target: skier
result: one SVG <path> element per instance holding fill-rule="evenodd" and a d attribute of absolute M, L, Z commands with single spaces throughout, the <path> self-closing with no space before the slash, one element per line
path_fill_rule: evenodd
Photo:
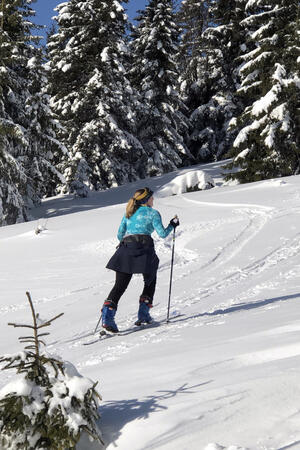
<path fill-rule="evenodd" d="M 113 333 L 118 332 L 118 328 L 115 322 L 115 316 L 117 309 L 119 300 L 125 291 L 132 277 L 132 274 L 139 273 L 143 274 L 144 286 L 139 302 L 138 319 L 134 324 L 150 323 L 152 319 L 148 310 L 151 308 L 156 285 L 156 277 L 159 261 L 155 251 L 154 244 L 151 234 L 155 230 L 160 237 L 164 238 L 168 236 L 172 230 L 176 228 L 179 224 L 177 217 L 173 218 L 165 229 L 163 225 L 160 214 L 157 210 L 153 209 L 153 192 L 147 187 L 136 191 L 133 196 L 128 202 L 125 213 L 118 230 L 117 237 L 120 242 L 116 251 L 109 261 L 106 267 L 116 272 L 115 284 L 108 296 L 102 308 L 102 327 L 106 330 Z"/>

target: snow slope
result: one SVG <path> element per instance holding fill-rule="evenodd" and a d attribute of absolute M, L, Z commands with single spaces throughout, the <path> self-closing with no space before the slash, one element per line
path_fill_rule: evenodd
<path fill-rule="evenodd" d="M 220 164 L 208 164 L 98 193 L 85 200 L 65 196 L 47 200 L 34 213 L 39 220 L 0 229 L 1 266 L 0 329 L 0 354 L 13 353 L 21 349 L 17 340 L 18 330 L 7 326 L 8 322 L 30 322 L 31 316 L 24 291 L 30 291 L 37 310 L 42 318 L 49 318 L 61 312 L 66 314 L 53 324 L 48 342 L 48 351 L 72 362 L 83 375 L 99 381 L 99 391 L 103 397 L 100 422 L 107 449 L 134 450 L 175 450 L 300 449 L 300 388 L 299 383 L 300 361 L 300 315 L 298 302 L 300 297 L 300 177 L 291 177 L 238 186 L 223 186 Z M 116 234 L 127 200 L 136 188 L 146 185 L 157 191 L 175 182 L 174 178 L 201 168 L 211 175 L 217 187 L 210 190 L 169 196 L 157 195 L 154 205 L 161 213 L 165 224 L 177 213 L 181 222 L 176 237 L 172 296 L 171 323 L 112 338 L 87 346 L 82 345 L 91 338 L 86 335 L 95 327 L 101 306 L 113 284 L 114 273 L 104 268 L 117 243 Z M 171 236 L 164 241 L 154 235 L 160 265 L 153 317 L 160 321 L 166 318 L 171 250 Z M 120 329 L 127 329 L 135 321 L 142 278 L 135 276 L 120 303 L 116 318 Z M 0 375 L 0 388 L 14 376 L 13 371 L 2 371 Z M 98 448 L 85 441 L 81 443 L 81 450 Z M 37 225 L 48 228 L 36 235 Z"/>

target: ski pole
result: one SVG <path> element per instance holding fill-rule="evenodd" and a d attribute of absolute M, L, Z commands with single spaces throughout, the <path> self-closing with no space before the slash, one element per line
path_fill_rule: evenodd
<path fill-rule="evenodd" d="M 169 294 L 168 302 L 167 319 L 167 324 L 169 321 L 170 308 L 171 296 L 172 283 L 173 269 L 174 257 L 175 239 L 175 227 L 173 231 L 172 245 L 172 249 L 171 266 L 170 275 Z M 176 215 L 174 219 L 178 219 Z"/>
<path fill-rule="evenodd" d="M 95 334 L 98 328 L 100 322 L 102 318 L 102 311 L 99 319 L 95 328 L 94 333 Z"/>

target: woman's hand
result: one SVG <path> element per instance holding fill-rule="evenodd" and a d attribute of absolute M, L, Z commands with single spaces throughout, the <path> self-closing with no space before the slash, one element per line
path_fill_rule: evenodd
<path fill-rule="evenodd" d="M 175 217 L 171 219 L 170 224 L 174 229 L 175 230 L 177 226 L 179 226 L 180 223 L 178 218 L 176 215 Z"/>

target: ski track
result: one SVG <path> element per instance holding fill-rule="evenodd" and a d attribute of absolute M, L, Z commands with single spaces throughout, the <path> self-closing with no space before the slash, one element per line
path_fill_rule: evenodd
<path fill-rule="evenodd" d="M 104 282 L 100 282 L 96 284 L 89 286 L 85 286 L 81 288 L 77 288 L 77 289 L 64 292 L 51 297 L 44 297 L 40 299 L 35 299 L 35 305 L 40 305 L 45 304 L 51 302 L 59 301 L 77 293 L 88 291 L 88 290 L 99 289 L 100 286 L 110 286 L 112 281 L 106 281 Z M 22 310 L 28 310 L 28 302 L 24 303 L 7 305 L 0 307 L 0 316 L 5 314 Z"/>
<path fill-rule="evenodd" d="M 204 298 L 210 297 L 220 290 L 226 291 L 229 288 L 248 279 L 251 277 L 260 275 L 262 272 L 275 268 L 279 263 L 290 262 L 291 258 L 298 256 L 300 252 L 300 233 L 297 233 L 289 242 L 289 244 L 286 243 L 269 253 L 264 257 L 237 271 L 225 277 L 218 283 L 214 279 L 208 287 L 198 289 L 198 293 L 193 296 L 189 295 L 189 299 L 181 299 L 178 303 L 188 306 L 195 303 Z M 291 270 L 287 273 L 293 273 Z"/>
<path fill-rule="evenodd" d="M 199 255 L 198 251 L 187 249 L 186 247 L 190 241 L 186 236 L 191 233 L 193 234 L 193 239 L 202 236 L 204 233 L 214 231 L 227 225 L 231 225 L 244 220 L 244 216 L 235 218 L 224 219 L 207 222 L 203 222 L 200 224 L 194 224 L 187 226 L 182 226 L 177 235 L 175 247 L 175 260 L 174 264 L 178 267 L 182 267 L 198 259 Z M 167 255 L 169 258 L 172 244 L 171 238 L 166 241 L 158 240 L 160 239 L 154 239 L 156 250 L 159 255 Z M 159 266 L 159 272 L 171 269 L 169 260 Z"/>
<path fill-rule="evenodd" d="M 224 323 L 224 313 L 226 309 L 239 304 L 243 310 L 249 305 L 255 306 L 255 302 L 249 302 L 251 298 L 256 296 L 258 292 L 266 287 L 266 282 L 250 289 L 226 303 L 215 305 L 212 310 L 174 321 L 170 326 L 163 325 L 155 329 L 137 331 L 137 336 L 131 336 L 130 340 L 125 336 L 114 337 L 113 341 L 109 340 L 93 344 L 95 348 L 88 355 L 87 359 L 79 363 L 79 367 L 97 365 L 104 361 L 113 361 L 141 346 L 147 344 L 158 344 L 166 339 L 181 340 L 181 330 L 186 327 L 217 326 Z M 196 225 L 194 224 L 182 229 L 178 235 L 175 267 L 189 266 L 199 257 L 197 252 L 185 248 L 189 241 L 183 238 L 189 234 L 184 232 L 193 229 L 193 239 L 207 231 L 212 231 L 222 226 L 243 221 L 247 218 L 247 223 L 240 232 L 236 234 L 220 252 L 200 268 L 205 271 L 209 271 L 226 263 L 236 256 L 264 227 L 275 214 L 274 208 L 251 205 L 253 209 L 246 205 L 239 205 L 235 212 L 237 216 L 233 218 L 213 221 Z M 211 297 L 217 292 L 222 290 L 225 292 L 230 288 L 242 282 L 250 277 L 254 277 L 281 264 L 300 254 L 300 232 L 283 244 L 256 261 L 227 276 L 217 283 L 213 280 L 206 288 L 194 288 L 188 298 L 173 298 L 173 307 L 178 308 L 192 305 L 204 298 Z M 67 342 L 71 348 L 81 346 L 90 335 L 89 331 L 83 331 L 76 336 L 71 337 L 67 340 L 53 343 L 55 349 L 62 346 Z M 167 241 L 156 240 L 155 244 L 159 254 L 170 254 L 171 240 Z M 119 323 L 121 329 L 127 329 L 134 321 L 133 315 Z M 163 308 L 155 308 L 154 319 L 161 318 L 165 312 Z M 286 278 L 295 275 L 295 269 L 291 269 L 280 277 Z M 163 271 L 169 268 L 169 263 L 165 263 L 159 270 Z M 272 288 L 280 285 L 280 280 L 272 283 Z M 219 204 L 223 207 L 238 206 L 230 204 Z M 105 248 L 104 244 L 98 243 L 98 249 Z M 178 280 L 185 275 L 180 274 L 174 281 Z M 273 305 L 264 305 L 265 308 L 269 308 Z M 85 247 L 86 251 L 92 247 Z M 208 317 L 204 317 L 207 312 Z"/>
<path fill-rule="evenodd" d="M 265 215 L 261 211 L 271 211 L 271 207 L 262 207 L 258 205 L 221 203 L 210 203 L 194 201 L 181 196 L 186 201 L 202 205 L 206 205 L 225 207 L 238 206 L 236 212 L 238 216 L 233 218 L 217 220 L 189 226 L 182 228 L 178 234 L 177 244 L 175 248 L 175 257 L 174 266 L 179 267 L 184 267 L 197 260 L 198 256 L 198 252 L 185 248 L 189 241 L 184 239 L 185 231 L 193 231 L 194 238 L 203 234 L 203 232 L 212 231 L 223 226 L 232 224 L 244 220 L 245 216 L 249 218 L 249 222 L 246 226 L 233 240 L 208 262 L 196 270 L 206 269 L 216 265 L 221 265 L 233 258 L 236 254 L 240 252 L 246 243 L 258 233 L 263 227 L 267 221 L 267 212 Z M 115 249 L 116 239 L 105 239 L 105 240 L 84 244 L 74 250 L 80 252 L 86 252 L 96 254 L 100 253 L 111 254 Z M 77 293 L 94 289 L 100 286 L 100 282 L 96 285 L 88 286 L 65 292 L 61 294 L 36 300 L 37 305 L 60 300 Z M 154 239 L 158 254 L 169 255 L 171 246 L 171 239 L 165 241 L 158 239 Z M 27 309 L 28 305 L 25 303 L 7 305 L 0 307 L 0 315 Z M 170 269 L 169 261 L 160 265 L 159 271 L 162 272 Z M 250 206 L 263 209 L 254 211 L 248 210 Z M 191 274 L 190 270 L 188 272 L 181 274 L 181 278 Z M 102 282 L 101 286 L 106 285 L 110 285 L 111 281 L 106 282 Z M 239 208 L 244 207 L 244 209 Z"/>
<path fill-rule="evenodd" d="M 276 210 L 272 207 L 267 207 L 258 205 L 222 203 L 210 203 L 194 201 L 183 197 L 185 201 L 196 203 L 202 206 L 207 204 L 211 206 L 217 205 L 221 207 L 238 207 L 233 211 L 237 216 L 233 218 L 212 221 L 186 227 L 182 227 L 177 236 L 174 264 L 175 267 L 187 267 L 187 271 L 180 274 L 176 279 L 184 278 L 196 272 L 203 271 L 211 271 L 233 259 L 237 254 L 241 252 L 246 245 L 259 233 L 275 214 Z M 197 260 L 199 256 L 198 252 L 186 248 L 190 240 L 183 239 L 185 235 L 188 235 L 187 231 L 193 232 L 193 239 L 201 236 L 204 232 L 213 231 L 218 228 L 245 220 L 246 217 L 247 223 L 245 227 L 230 240 L 216 255 L 203 265 L 193 270 L 188 266 Z M 156 244 L 158 253 L 163 254 L 170 251 L 170 244 L 162 244 L 159 240 Z M 159 273 L 169 269 L 169 262 L 160 265 Z"/>
<path fill-rule="evenodd" d="M 200 271 L 210 272 L 234 258 L 265 226 L 277 213 L 274 208 L 253 204 L 210 203 L 194 201 L 183 197 L 185 201 L 202 206 L 217 206 L 228 208 L 234 208 L 235 217 L 190 225 L 181 228 L 177 235 L 175 250 L 175 267 L 187 267 L 187 271 L 174 278 L 174 283 L 184 276 L 191 275 L 191 267 L 198 257 L 198 252 L 186 248 L 190 241 L 184 237 L 189 235 L 191 230 L 194 239 L 206 232 L 210 232 L 224 226 L 233 224 L 247 220 L 246 225 L 212 258 L 192 273 Z M 193 316 L 176 319 L 168 325 L 164 324 L 156 328 L 141 330 L 135 335 L 130 334 L 131 340 L 124 336 L 118 336 L 94 344 L 86 359 L 77 364 L 81 369 L 87 366 L 97 365 L 105 361 L 113 361 L 141 346 L 149 344 L 158 344 L 167 339 L 176 341 L 181 339 L 182 329 L 186 327 L 217 326 L 224 324 L 224 315 L 226 309 L 239 304 L 242 309 L 256 302 L 249 302 L 250 298 L 255 297 L 259 291 L 266 287 L 266 282 L 248 290 L 227 303 L 215 305 L 212 310 L 203 312 Z M 300 254 L 300 232 L 258 260 L 244 267 L 225 277 L 219 282 L 212 280 L 208 286 L 199 288 L 194 288 L 187 298 L 177 297 L 173 298 L 173 308 L 192 305 L 207 297 L 211 297 L 221 290 L 225 292 L 230 288 L 244 281 L 250 277 L 254 277 L 283 263 Z M 53 342 L 47 346 L 56 352 L 61 352 L 67 342 L 70 348 L 75 348 L 82 345 L 91 334 L 87 329 L 64 340 Z M 109 239 L 81 246 L 78 251 L 96 253 L 100 251 L 106 253 L 111 253 L 115 246 L 115 240 Z M 100 284 L 85 287 L 71 291 L 49 298 L 38 299 L 37 304 L 58 300 L 78 292 L 98 288 Z M 171 238 L 165 241 L 155 239 L 156 251 L 161 255 L 169 255 L 172 244 Z M 265 353 L 240 356 L 239 364 L 250 365 L 269 356 Z M 11 305 L 0 308 L 0 314 L 27 308 L 27 304 L 18 305 Z M 134 321 L 133 315 L 119 323 L 120 329 L 127 329 Z M 291 268 L 280 277 L 286 279 L 290 276 L 294 277 L 300 271 L 300 267 L 298 272 Z M 161 319 L 165 312 L 165 308 L 155 308 L 154 319 Z M 169 270 L 169 261 L 160 266 L 159 272 Z M 299 349 L 297 345 L 296 348 L 291 348 L 290 354 L 298 355 Z M 280 285 L 280 280 L 272 283 L 273 288 Z M 104 284 L 111 284 L 110 281 Z"/>
<path fill-rule="evenodd" d="M 243 210 L 242 209 L 238 211 L 248 218 L 248 222 L 244 229 L 238 234 L 223 248 L 209 261 L 199 268 L 199 270 L 207 269 L 211 269 L 211 266 L 217 267 L 228 262 L 240 252 L 241 252 L 245 245 L 257 235 L 263 228 L 269 219 L 268 215 L 261 211 L 252 211 L 247 209 Z"/>
<path fill-rule="evenodd" d="M 227 289 L 245 281 L 250 277 L 257 276 L 263 272 L 274 268 L 279 264 L 289 261 L 290 259 L 299 255 L 300 249 L 300 233 L 297 233 L 293 238 L 286 240 L 286 242 L 260 259 L 238 270 L 222 279 L 221 281 L 216 283 L 215 278 L 207 287 L 198 289 L 198 294 L 189 294 L 189 299 L 181 299 L 175 304 L 189 306 L 204 298 L 212 296 L 218 291 Z M 217 267 L 226 263 L 229 261 L 242 250 L 244 246 L 256 236 L 272 218 L 277 218 L 278 215 L 282 216 L 282 210 L 277 212 L 275 208 L 260 206 L 261 205 L 238 204 L 239 207 L 245 207 L 236 211 L 248 216 L 248 223 L 245 228 L 232 239 L 223 249 L 209 261 L 199 268 L 182 273 L 174 279 L 177 281 L 181 278 L 195 274 L 200 270 L 211 271 Z M 295 270 L 290 270 L 285 276 L 286 279 L 295 276 Z M 237 204 L 219 204 L 222 207 L 228 207 L 237 206 Z M 200 204 L 208 204 L 205 202 L 199 202 L 184 198 L 187 201 Z M 273 283 L 273 288 L 280 283 Z M 216 203 L 209 203 L 209 205 L 216 205 Z M 230 305 L 235 304 L 231 301 Z M 251 205 L 253 209 L 249 209 Z"/>
<path fill-rule="evenodd" d="M 173 320 L 168 324 L 163 324 L 156 328 L 145 329 L 137 331 L 135 335 L 130 333 L 131 338 L 127 340 L 127 336 L 116 336 L 111 339 L 100 341 L 92 345 L 92 351 L 88 354 L 86 359 L 78 364 L 79 368 L 82 369 L 87 366 L 97 365 L 106 361 L 116 361 L 125 354 L 135 350 L 139 347 L 149 344 L 153 345 L 158 344 L 166 340 L 172 340 L 176 343 L 182 339 L 182 329 L 188 327 L 219 326 L 225 323 L 224 314 L 226 310 L 216 310 L 214 315 L 207 317 L 205 312 L 197 314 L 191 317 L 185 316 Z M 219 362 L 217 364 L 234 365 L 238 367 L 261 364 L 267 361 L 273 361 L 287 357 L 298 356 L 300 353 L 300 344 L 295 345 L 289 345 L 278 348 L 276 352 L 272 351 L 272 353 L 266 350 L 239 355 L 232 359 Z M 85 339 L 82 337 L 72 343 L 70 341 L 70 347 L 75 347 L 82 346 Z M 283 329 L 279 332 L 285 333 L 298 330 L 300 325 L 298 324 L 291 328 Z M 156 314 L 160 314 L 165 311 L 161 308 Z M 245 303 L 242 308 L 248 306 Z M 256 306 L 251 302 L 249 305 Z M 277 330 L 273 331 L 277 335 Z"/>
<path fill-rule="evenodd" d="M 218 206 L 222 208 L 231 208 L 235 209 L 240 208 L 254 208 L 255 210 L 259 210 L 267 212 L 271 212 L 275 210 L 275 208 L 274 207 L 257 204 L 243 203 L 231 203 L 209 202 L 205 202 L 191 199 L 186 197 L 187 196 L 180 195 L 180 198 L 186 202 L 196 204 L 199 206 L 209 206 L 214 207 Z"/>
<path fill-rule="evenodd" d="M 253 239 L 263 228 L 276 212 L 275 208 L 256 204 L 226 203 L 201 202 L 186 198 L 185 196 L 180 196 L 185 201 L 201 206 L 218 206 L 222 208 L 234 208 L 234 212 L 237 214 L 247 218 L 248 222 L 246 226 L 241 232 L 234 236 L 234 238 L 209 261 L 199 268 L 199 270 L 209 268 L 216 263 L 218 266 L 227 262 L 239 253 L 249 241 Z"/>
<path fill-rule="evenodd" d="M 180 267 L 187 265 L 197 260 L 198 256 L 198 252 L 184 248 L 188 242 L 184 239 L 185 231 L 193 231 L 195 237 L 203 234 L 203 232 L 212 231 L 223 226 L 232 224 L 243 219 L 241 218 L 237 218 L 223 219 L 190 226 L 183 228 L 178 235 L 181 241 L 177 247 L 177 251 L 175 251 L 175 266 Z M 94 242 L 82 245 L 73 251 L 93 253 L 96 254 L 100 252 L 107 254 L 111 254 L 116 248 L 116 239 L 106 239 L 106 240 Z M 111 285 L 111 281 L 109 281 L 68 291 L 51 297 L 45 297 L 41 299 L 35 299 L 36 306 L 54 301 L 58 301 L 69 296 L 82 292 L 95 289 L 100 286 Z M 161 255 L 167 255 L 169 256 L 172 243 L 170 239 L 166 241 L 157 238 L 154 239 L 157 252 Z M 28 306 L 27 302 L 19 304 L 11 304 L 0 307 L 0 315 L 6 314 L 22 310 L 26 310 Z M 160 266 L 159 271 L 169 270 L 170 266 L 169 261 Z"/>
<path fill-rule="evenodd" d="M 81 365 L 92 365 L 97 364 L 106 360 L 113 360 L 117 359 L 126 353 L 139 346 L 149 343 L 153 344 L 158 343 L 165 339 L 180 339 L 180 329 L 192 326 L 194 327 L 214 325 L 213 326 L 221 325 L 224 321 L 223 317 L 224 308 L 236 305 L 236 301 L 243 298 L 249 300 L 250 294 L 254 297 L 260 290 L 266 287 L 266 282 L 249 290 L 241 296 L 236 298 L 228 304 L 216 305 L 212 311 L 208 311 L 210 314 L 216 311 L 216 316 L 204 319 L 204 313 L 175 322 L 169 327 L 162 326 L 154 330 L 146 330 L 138 332 L 137 336 L 129 342 L 126 342 L 126 337 L 117 337 L 118 341 L 115 343 L 109 343 L 107 348 L 104 341 L 94 345 L 99 345 L 104 347 L 103 351 L 100 356 L 98 351 L 89 356 L 88 360 Z M 199 290 L 190 300 L 184 299 L 174 299 L 174 307 L 183 306 L 188 306 L 199 301 L 201 298 L 205 298 L 214 294 L 220 290 L 224 290 L 243 281 L 251 276 L 256 276 L 263 272 L 272 268 L 298 255 L 300 251 L 300 233 L 299 233 L 260 259 L 250 264 L 238 271 L 226 277 L 220 282 Z M 265 225 L 270 217 L 270 209 L 251 211 L 246 208 L 243 212 L 249 216 L 248 224 L 239 234 L 235 236 L 229 244 L 214 258 L 206 265 L 209 267 L 216 263 L 220 264 L 226 262 L 239 252 L 243 246 L 253 238 Z M 179 259 L 179 265 L 193 263 L 194 257 L 184 258 Z M 280 276 L 283 278 L 288 278 L 295 275 L 295 269 L 291 269 Z M 203 233 L 203 226 L 194 227 L 199 233 Z M 163 313 L 163 308 L 159 308 L 155 314 L 159 316 Z M 280 285 L 280 281 L 271 283 L 273 288 Z M 75 342 L 74 346 L 81 345 L 81 342 Z M 247 303 L 240 305 L 246 309 Z M 215 223 L 214 226 L 220 226 L 220 223 Z M 217 311 L 221 305 L 223 310 Z M 273 307 L 269 305 L 263 307 L 268 308 Z M 251 302 L 247 305 L 256 305 Z"/>
<path fill-rule="evenodd" d="M 181 340 L 181 336 L 180 329 L 191 326 L 190 320 L 184 319 L 178 319 L 178 323 L 175 321 L 172 323 L 162 325 L 156 328 L 140 330 L 127 336 L 116 336 L 109 339 L 99 340 L 99 342 L 93 344 L 93 351 L 89 353 L 86 360 L 78 364 L 79 369 L 87 366 L 97 365 L 106 361 L 113 361 L 117 360 L 125 354 L 130 352 L 140 347 L 148 344 L 152 345 L 159 344 L 166 340 L 172 340 L 176 341 Z M 84 341 L 80 340 L 72 344 L 73 347 L 82 346 Z M 213 322 L 210 320 L 206 323 L 202 323 L 196 326 L 210 325 Z M 215 321 L 214 325 L 218 324 L 218 321 Z M 130 336 L 130 340 L 126 338 Z"/>

